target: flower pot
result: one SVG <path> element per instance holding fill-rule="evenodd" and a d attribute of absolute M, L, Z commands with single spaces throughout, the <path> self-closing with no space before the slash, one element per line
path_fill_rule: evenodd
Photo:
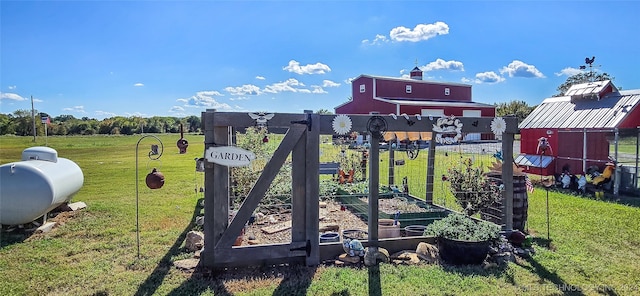
<path fill-rule="evenodd" d="M 351 229 L 347 230 L 343 230 L 342 235 L 343 239 L 348 239 L 367 240 L 368 238 L 368 234 L 366 231 L 357 229 Z"/>
<path fill-rule="evenodd" d="M 438 237 L 437 242 L 440 256 L 443 261 L 449 264 L 456 265 L 474 265 L 481 264 L 485 259 L 489 251 L 490 241 L 480 241 L 476 242 L 455 240 L 441 237 Z"/>
<path fill-rule="evenodd" d="M 335 232 L 326 232 L 328 233 L 321 234 L 319 238 L 320 242 L 321 243 L 338 242 L 340 241 L 340 237 L 339 233 Z"/>
<path fill-rule="evenodd" d="M 409 225 L 404 228 L 406 237 L 407 236 L 423 236 L 425 231 L 426 227 L 425 225 Z"/>
<path fill-rule="evenodd" d="M 379 219 L 378 224 L 378 237 L 381 238 L 391 238 L 400 237 L 400 225 L 398 224 L 394 224 L 394 220 L 392 219 Z"/>

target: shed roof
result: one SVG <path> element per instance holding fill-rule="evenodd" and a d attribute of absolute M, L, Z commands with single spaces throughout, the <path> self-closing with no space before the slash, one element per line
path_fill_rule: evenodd
<path fill-rule="evenodd" d="M 519 125 L 519 129 L 536 128 L 616 128 L 625 120 L 632 111 L 640 105 L 640 89 L 610 93 L 599 100 L 581 100 L 574 102 L 571 101 L 571 96 L 555 97 L 546 99 L 532 111 L 530 115 Z"/>

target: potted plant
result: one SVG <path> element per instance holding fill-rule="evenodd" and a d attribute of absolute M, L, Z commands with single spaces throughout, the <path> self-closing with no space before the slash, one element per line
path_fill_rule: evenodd
<path fill-rule="evenodd" d="M 450 182 L 450 189 L 457 202 L 462 208 L 463 214 L 454 213 L 443 219 L 430 224 L 425 231 L 425 235 L 431 235 L 436 236 L 441 257 L 445 262 L 458 265 L 463 264 L 479 264 L 483 262 L 489 250 L 491 243 L 499 237 L 500 226 L 493 223 L 475 219 L 470 217 L 498 201 L 502 197 L 501 188 L 496 180 L 487 176 L 481 166 L 474 166 L 472 158 L 467 158 L 448 169 L 448 176 L 443 176 L 443 180 Z"/>
<path fill-rule="evenodd" d="M 477 213 L 481 210 L 486 208 L 499 201 L 502 195 L 501 191 L 501 187 L 496 179 L 486 176 L 484 169 L 480 166 L 474 166 L 473 162 L 471 158 L 467 158 L 448 169 L 448 176 L 443 176 L 443 180 L 450 182 L 450 189 L 455 198 L 457 203 L 461 206 L 464 213 L 470 216 Z"/>
<path fill-rule="evenodd" d="M 437 237 L 437 241 L 438 247 L 442 260 L 450 264 L 459 265 L 478 264 L 482 263 L 488 254 L 491 243 L 499 238 L 500 227 L 492 223 L 480 220 L 476 220 L 467 215 L 458 213 L 453 213 L 442 219 L 434 222 L 426 227 L 425 231 L 425 235 Z"/>

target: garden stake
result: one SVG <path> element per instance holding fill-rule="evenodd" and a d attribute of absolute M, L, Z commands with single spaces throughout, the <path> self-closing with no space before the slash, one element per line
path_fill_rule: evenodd
<path fill-rule="evenodd" d="M 163 144 L 161 140 L 157 137 L 153 135 L 145 135 L 139 139 L 136 145 L 135 157 L 136 163 L 136 224 L 136 234 L 137 250 L 137 254 L 138 260 L 140 257 L 140 247 L 139 214 L 139 190 L 138 185 L 139 181 L 138 166 L 138 149 L 140 142 L 144 139 L 148 137 L 152 137 L 156 139 L 160 143 L 161 147 L 160 152 L 157 145 L 152 145 L 150 150 L 148 156 L 150 160 L 158 160 L 162 156 L 163 150 Z"/>

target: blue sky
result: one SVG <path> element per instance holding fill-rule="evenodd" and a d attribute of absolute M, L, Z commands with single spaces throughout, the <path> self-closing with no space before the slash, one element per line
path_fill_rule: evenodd
<path fill-rule="evenodd" d="M 351 96 L 350 80 L 362 74 L 400 77 L 417 65 L 424 70 L 425 80 L 471 84 L 474 101 L 489 104 L 519 100 L 535 105 L 556 92 L 556 88 L 584 64 L 585 57 L 595 56 L 596 70 L 606 72 L 615 77 L 614 84 L 623 89 L 638 89 L 640 62 L 640 2 L 594 1 L 508 1 L 227 1 L 4 1 L 0 2 L 1 24 L 0 113 L 31 108 L 30 96 L 34 97 L 36 110 L 55 116 L 66 114 L 101 119 L 114 116 L 190 116 L 212 108 L 225 111 L 301 112 L 305 110 L 333 109 Z"/>

